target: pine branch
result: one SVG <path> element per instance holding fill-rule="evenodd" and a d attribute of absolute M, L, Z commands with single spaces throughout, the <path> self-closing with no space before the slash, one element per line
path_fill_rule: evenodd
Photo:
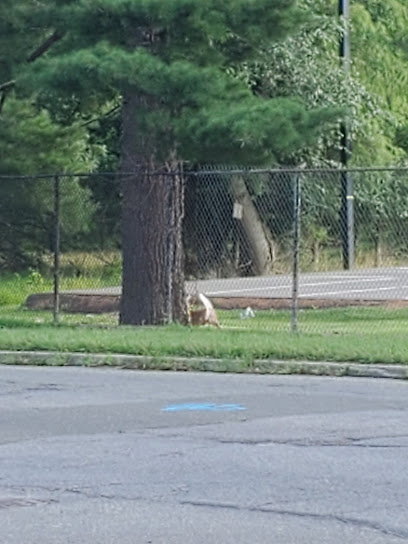
<path fill-rule="evenodd" d="M 15 80 L 11 80 L 7 82 L 0 85 L 0 94 L 1 92 L 0 99 L 0 114 L 2 113 L 3 107 L 9 91 L 10 91 L 15 84 Z"/>
<path fill-rule="evenodd" d="M 33 52 L 29 56 L 26 60 L 29 64 L 33 62 L 47 52 L 55 43 L 59 41 L 65 36 L 65 32 L 62 32 L 57 30 L 48 38 Z M 3 108 L 9 90 L 14 86 L 16 82 L 15 80 L 11 80 L 0 85 L 0 115 Z"/>
<path fill-rule="evenodd" d="M 64 37 L 66 33 L 57 30 L 44 42 L 27 58 L 27 62 L 31 63 L 33 62 L 47 52 L 55 43 L 59 41 Z"/>
<path fill-rule="evenodd" d="M 51 48 L 53 44 L 60 40 L 65 36 L 65 32 L 55 31 L 45 42 L 44 42 L 32 53 L 28 56 L 26 60 L 29 64 L 33 62 L 47 52 Z M 16 81 L 15 80 L 11 80 L 0 85 L 0 92 L 4 93 L 4 92 L 8 90 L 15 85 Z"/>
<path fill-rule="evenodd" d="M 118 106 L 115 106 L 110 110 L 106 113 L 101 116 L 96 117 L 88 120 L 83 123 L 79 126 L 84 127 L 85 127 L 91 124 L 107 117 L 111 115 L 117 111 L 121 109 L 122 106 L 120 105 L 116 105 Z"/>
<path fill-rule="evenodd" d="M 4 93 L 4 92 L 8 90 L 15 85 L 16 81 L 15 80 L 11 80 L 2 84 L 0 84 L 0 92 Z"/>
<path fill-rule="evenodd" d="M 1 95 L 0 100 L 0 114 L 1 114 L 6 97 L 7 92 L 6 94 L 4 91 Z"/>

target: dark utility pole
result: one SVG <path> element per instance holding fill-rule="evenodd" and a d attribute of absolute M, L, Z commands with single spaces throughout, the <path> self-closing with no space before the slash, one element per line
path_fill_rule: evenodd
<path fill-rule="evenodd" d="M 341 181 L 341 207 L 340 218 L 342 242 L 343 265 L 344 269 L 353 269 L 354 265 L 354 206 L 353 183 L 352 177 L 348 171 L 348 162 L 351 156 L 351 143 L 349 133 L 349 120 L 347 115 L 341 125 L 341 162 L 342 166 Z M 350 11 L 349 0 L 339 0 L 338 11 L 343 25 L 343 29 L 340 42 L 340 61 L 343 67 L 346 80 L 349 78 L 350 72 L 351 57 L 350 46 Z"/>

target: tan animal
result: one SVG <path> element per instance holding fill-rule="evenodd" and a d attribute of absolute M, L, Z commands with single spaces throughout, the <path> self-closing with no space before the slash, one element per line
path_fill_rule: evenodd
<path fill-rule="evenodd" d="M 189 315 L 190 323 L 193 325 L 199 326 L 208 324 L 220 328 L 220 326 L 216 312 L 210 300 L 206 296 L 201 293 L 199 293 L 198 297 L 205 308 L 199 309 L 195 309 L 189 308 Z"/>

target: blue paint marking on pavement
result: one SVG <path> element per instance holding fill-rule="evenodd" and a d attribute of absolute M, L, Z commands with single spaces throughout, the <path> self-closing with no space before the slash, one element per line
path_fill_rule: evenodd
<path fill-rule="evenodd" d="M 169 405 L 161 410 L 167 412 L 184 411 L 237 411 L 246 410 L 246 407 L 238 404 L 227 404 L 205 403 L 184 403 L 186 404 Z"/>

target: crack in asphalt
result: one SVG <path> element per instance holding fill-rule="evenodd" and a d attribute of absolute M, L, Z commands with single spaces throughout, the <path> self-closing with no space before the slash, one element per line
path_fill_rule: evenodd
<path fill-rule="evenodd" d="M 371 437 L 353 438 L 347 437 L 336 439 L 317 440 L 301 439 L 288 439 L 284 440 L 274 439 L 241 439 L 237 440 L 231 439 L 212 439 L 221 444 L 231 444 L 255 446 L 272 445 L 287 445 L 299 447 L 347 447 L 370 448 L 397 448 L 401 449 L 408 448 L 408 444 L 390 444 L 364 443 L 368 441 L 379 441 L 383 439 L 396 439 L 407 438 L 408 435 L 404 434 L 405 435 L 390 435 Z"/>
<path fill-rule="evenodd" d="M 322 514 L 311 512 L 283 509 L 269 507 L 267 504 L 256 506 L 244 506 L 232 503 L 186 500 L 182 500 L 177 503 L 182 506 L 189 506 L 213 509 L 221 509 L 239 512 L 259 513 L 277 515 L 322 521 L 336 522 L 344 524 L 372 530 L 387 536 L 393 536 L 404 540 L 408 539 L 408 531 L 391 528 L 368 520 L 332 514 Z M 34 486 L 29 490 L 46 491 L 50 493 L 69 494 L 73 494 L 85 497 L 89 499 L 121 500 L 139 502 L 145 502 L 154 503 L 163 502 L 163 498 L 159 498 L 147 497 L 140 495 L 131 496 L 123 494 L 100 492 L 91 488 L 77 487 L 60 487 Z M 58 502 L 56 498 L 24 497 L 9 497 L 0 498 L 0 510 L 6 508 L 35 506 L 40 504 L 47 505 Z M 17 486 L 7 486 L 8 489 L 27 493 L 27 487 Z"/>
<path fill-rule="evenodd" d="M 344 517 L 332 514 L 321 514 L 310 512 L 269 508 L 264 506 L 245 507 L 230 503 L 220 503 L 200 501 L 181 501 L 180 504 L 206 508 L 221 509 L 226 509 L 236 511 L 241 511 L 296 517 L 307 519 L 306 518 L 323 521 L 332 521 L 369 529 L 380 533 L 387 536 L 394 536 L 406 540 L 408 537 L 408 531 L 404 531 L 386 527 L 374 522 L 367 520 L 362 520 L 350 517 Z"/>
<path fill-rule="evenodd" d="M 22 395 L 26 393 L 51 391 L 52 392 L 56 391 L 57 392 L 63 391 L 67 388 L 59 384 L 53 383 L 40 383 L 35 385 L 19 387 L 13 390 L 6 390 L 0 392 L 0 396 L 18 396 Z M 7 385 L 16 386 L 16 382 L 2 382 Z"/>
<path fill-rule="evenodd" d="M 16 507 L 25 507 L 36 506 L 40 504 L 47 505 L 58 502 L 54 499 L 50 498 L 45 499 L 36 497 L 0 497 L 0 510 L 4 509 L 8 509 Z"/>
<path fill-rule="evenodd" d="M 9 485 L 1 488 L 16 493 L 24 494 L 24 497 L 0 497 L 0 509 L 15 506 L 29 506 L 37 504 L 48 504 L 58 502 L 56 498 L 37 498 L 31 497 L 27 498 L 28 491 L 33 494 L 41 492 L 45 492 L 51 494 L 58 494 L 59 498 L 65 494 L 72 494 L 91 499 L 126 500 L 133 501 L 148 500 L 144 496 L 133 496 L 110 493 L 103 492 L 95 490 L 90 487 L 79 487 L 75 486 L 67 487 L 63 486 L 59 487 L 35 485 L 30 487 Z M 121 484 L 110 484 L 112 486 Z"/>

